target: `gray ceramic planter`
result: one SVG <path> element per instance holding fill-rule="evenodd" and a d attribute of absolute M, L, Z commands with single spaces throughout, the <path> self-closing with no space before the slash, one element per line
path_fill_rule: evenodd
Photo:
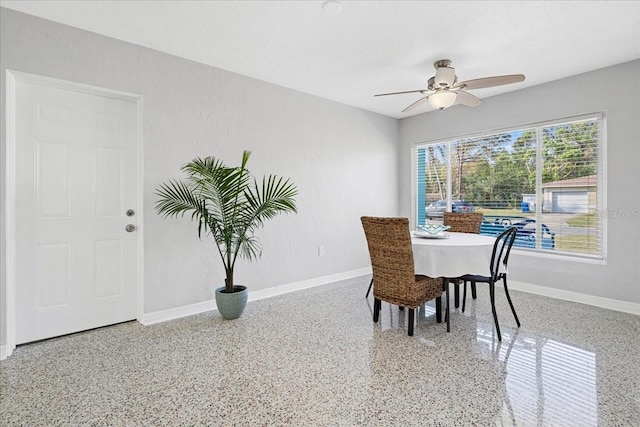
<path fill-rule="evenodd" d="M 216 289 L 215 294 L 216 304 L 219 312 L 225 320 L 231 320 L 239 318 L 242 314 L 246 305 L 248 297 L 248 289 L 244 286 L 234 286 L 234 293 L 228 293 L 224 292 L 225 288 L 223 287 Z"/>

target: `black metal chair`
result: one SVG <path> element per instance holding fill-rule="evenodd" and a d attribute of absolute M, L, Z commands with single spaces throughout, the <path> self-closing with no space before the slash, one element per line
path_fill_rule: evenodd
<path fill-rule="evenodd" d="M 510 252 L 516 237 L 517 227 L 511 227 L 500 234 L 495 240 L 490 266 L 490 276 L 474 275 L 465 275 L 459 278 L 462 280 L 478 283 L 488 283 L 490 290 L 491 308 L 499 341 L 501 341 L 501 334 L 498 321 L 495 304 L 495 283 L 502 279 L 506 296 L 518 327 L 520 327 L 520 323 L 508 291 L 507 282 L 507 265 Z M 463 295 L 462 313 L 465 309 L 466 297 L 466 283 L 465 283 Z M 504 266 L 503 271 L 499 271 L 502 264 Z"/>

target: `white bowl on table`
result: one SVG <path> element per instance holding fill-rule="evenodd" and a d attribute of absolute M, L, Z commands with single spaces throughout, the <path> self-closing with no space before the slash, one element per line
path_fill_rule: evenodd
<path fill-rule="evenodd" d="M 421 227 L 414 232 L 414 236 L 424 238 L 445 238 L 449 236 L 446 232 L 451 226 L 437 225 L 432 224 L 426 225 Z"/>

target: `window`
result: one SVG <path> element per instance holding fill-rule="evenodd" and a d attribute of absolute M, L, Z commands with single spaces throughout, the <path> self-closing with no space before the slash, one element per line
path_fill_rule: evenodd
<path fill-rule="evenodd" d="M 603 193 L 602 163 L 604 116 L 598 114 L 493 133 L 422 144 L 414 146 L 415 171 L 414 184 L 416 199 L 416 226 L 442 221 L 443 211 L 465 212 L 478 211 L 484 214 L 481 234 L 496 235 L 509 226 L 516 226 L 518 230 L 515 246 L 527 250 L 600 259 L 604 258 L 602 217 Z"/>

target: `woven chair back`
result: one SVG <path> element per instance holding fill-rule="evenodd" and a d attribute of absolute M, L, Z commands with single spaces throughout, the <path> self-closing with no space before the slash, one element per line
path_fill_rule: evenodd
<path fill-rule="evenodd" d="M 481 229 L 483 214 L 472 212 L 468 213 L 448 212 L 444 212 L 443 217 L 443 225 L 447 225 L 450 226 L 449 231 L 454 232 L 470 233 L 479 234 Z"/>
<path fill-rule="evenodd" d="M 416 286 L 411 238 L 409 228 L 409 222 L 407 218 L 382 217 L 362 217 L 361 220 L 364 230 L 369 250 L 373 272 L 374 290 L 374 297 L 395 304 L 409 307 L 418 305 L 423 296 Z"/>

